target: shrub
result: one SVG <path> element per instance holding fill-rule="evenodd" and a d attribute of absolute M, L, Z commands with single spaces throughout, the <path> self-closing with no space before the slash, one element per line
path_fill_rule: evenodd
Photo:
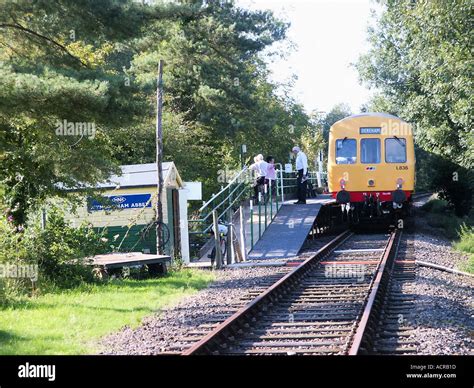
<path fill-rule="evenodd" d="M 445 213 L 448 209 L 449 204 L 446 200 L 432 199 L 434 200 L 430 200 L 424 204 L 421 208 L 422 210 L 433 213 Z"/>
<path fill-rule="evenodd" d="M 439 199 L 445 199 L 454 209 L 455 214 L 459 217 L 468 215 L 472 207 L 472 203 L 474 192 L 474 176 L 472 171 L 468 170 L 449 161 L 443 159 L 436 162 L 432 177 L 431 188 L 439 193 Z"/>
<path fill-rule="evenodd" d="M 100 237 L 91 227 L 84 225 L 78 228 L 73 228 L 65 221 L 61 210 L 56 207 L 49 208 L 46 225 L 43 230 L 37 221 L 29 225 L 24 231 L 20 232 L 13 227 L 4 217 L 0 222 L 0 264 L 37 264 L 39 271 L 37 285 L 43 288 L 67 288 L 75 286 L 82 282 L 94 281 L 90 267 L 84 265 L 84 258 L 107 251 L 106 243 L 102 241 Z M 16 294 L 28 292 L 31 288 L 31 281 L 27 279 L 0 279 L 0 299 L 6 301 Z"/>
<path fill-rule="evenodd" d="M 461 228 L 460 237 L 459 241 L 453 245 L 459 251 L 467 253 L 469 257 L 468 261 L 461 267 L 461 269 L 474 274 L 474 227 L 470 227 L 464 224 Z"/>
<path fill-rule="evenodd" d="M 48 215 L 45 228 L 43 229 L 37 224 L 27 230 L 28 238 L 25 242 L 31 259 L 37 262 L 39 266 L 41 276 L 50 282 L 60 287 L 71 287 L 83 281 L 92 281 L 92 274 L 90 267 L 84 266 L 84 258 L 92 256 L 106 251 L 107 247 L 105 243 L 101 241 L 100 236 L 89 226 L 83 224 L 78 228 L 73 228 L 65 220 L 62 211 L 56 207 L 53 207 L 48 210 Z"/>

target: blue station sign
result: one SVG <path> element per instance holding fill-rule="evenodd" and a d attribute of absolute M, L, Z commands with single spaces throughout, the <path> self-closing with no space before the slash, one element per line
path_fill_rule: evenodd
<path fill-rule="evenodd" d="M 151 194 L 131 194 L 129 195 L 121 195 L 103 196 L 102 200 L 98 200 L 90 198 L 89 197 L 87 206 L 89 212 L 93 211 L 110 210 L 133 209 L 148 207 L 152 207 L 151 200 Z"/>

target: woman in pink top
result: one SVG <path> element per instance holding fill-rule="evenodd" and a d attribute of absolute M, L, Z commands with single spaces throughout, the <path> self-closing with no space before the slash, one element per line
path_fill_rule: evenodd
<path fill-rule="evenodd" d="M 272 194 L 276 192 L 275 181 L 276 180 L 275 161 L 273 156 L 267 156 L 266 161 L 268 163 L 267 168 L 267 172 L 265 182 L 268 188 L 268 192 L 269 191 L 271 187 Z M 271 180 L 271 185 L 270 183 Z"/>

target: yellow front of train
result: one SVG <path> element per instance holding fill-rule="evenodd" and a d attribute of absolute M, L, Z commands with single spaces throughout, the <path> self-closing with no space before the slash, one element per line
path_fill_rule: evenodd
<path fill-rule="evenodd" d="M 328 164 L 328 184 L 329 190 L 338 203 L 347 204 L 373 204 L 378 212 L 390 210 L 390 205 L 401 208 L 403 204 L 409 201 L 414 190 L 415 178 L 415 160 L 413 134 L 411 125 L 395 116 L 383 113 L 364 113 L 345 118 L 337 122 L 331 127 L 329 137 Z"/>

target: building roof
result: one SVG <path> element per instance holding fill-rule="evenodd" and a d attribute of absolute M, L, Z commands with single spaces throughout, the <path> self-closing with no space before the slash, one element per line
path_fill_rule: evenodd
<path fill-rule="evenodd" d="M 121 175 L 113 175 L 105 181 L 98 183 L 92 187 L 89 185 L 79 185 L 75 187 L 67 187 L 61 183 L 57 183 L 57 187 L 61 189 L 74 191 L 89 188 L 95 188 L 100 189 L 122 187 L 157 186 L 157 167 L 156 163 L 150 163 L 148 164 L 144 164 L 124 165 L 120 166 L 121 171 Z M 166 186 L 172 175 L 171 172 L 174 171 L 176 181 L 180 187 L 185 186 L 173 162 L 162 162 L 162 169 L 164 186 Z"/>
<path fill-rule="evenodd" d="M 100 183 L 95 186 L 98 188 L 107 188 L 119 186 L 122 187 L 149 186 L 155 186 L 157 183 L 157 167 L 156 163 L 150 163 L 148 164 L 142 164 L 124 165 L 120 166 L 122 173 L 121 175 L 113 175 L 105 182 Z M 173 162 L 162 162 L 163 181 L 165 185 L 170 176 L 172 170 L 176 171 L 176 179 L 181 186 L 182 182 L 180 177 Z"/>

